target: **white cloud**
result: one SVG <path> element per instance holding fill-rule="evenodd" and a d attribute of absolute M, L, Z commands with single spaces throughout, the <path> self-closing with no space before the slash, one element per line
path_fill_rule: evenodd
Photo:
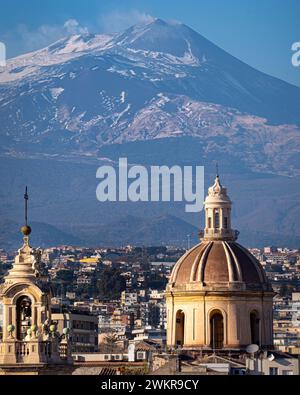
<path fill-rule="evenodd" d="M 100 16 L 98 23 L 101 30 L 107 33 L 119 32 L 133 25 L 138 24 L 144 24 L 152 22 L 155 19 L 151 15 L 141 12 L 137 10 L 132 10 L 127 12 L 115 11 Z"/>
<path fill-rule="evenodd" d="M 17 55 L 37 50 L 48 46 L 61 38 L 76 34 L 88 34 L 89 31 L 88 27 L 81 25 L 80 22 L 75 19 L 67 19 L 63 25 L 42 25 L 35 29 L 30 29 L 26 24 L 21 24 L 14 30 L 10 31 L 5 35 L 1 37 L 2 41 L 6 44 L 9 58 Z M 116 11 L 101 15 L 98 19 L 97 24 L 92 30 L 95 32 L 103 32 L 107 33 L 120 32 L 133 25 L 138 24 L 144 24 L 152 22 L 154 19 L 151 15 L 137 10 L 132 10 L 127 12 Z"/>
<path fill-rule="evenodd" d="M 20 24 L 17 29 L 8 33 L 3 37 L 3 41 L 6 43 L 9 53 L 13 56 L 43 48 L 64 37 L 74 34 L 86 34 L 89 32 L 88 28 L 83 26 L 75 19 L 69 19 L 62 25 L 42 25 L 36 29 L 29 29 L 25 24 Z"/>
<path fill-rule="evenodd" d="M 67 33 L 72 34 L 88 34 L 89 32 L 88 28 L 81 25 L 80 24 L 77 20 L 73 19 L 70 19 L 66 21 L 64 25 L 64 29 L 65 29 Z"/>

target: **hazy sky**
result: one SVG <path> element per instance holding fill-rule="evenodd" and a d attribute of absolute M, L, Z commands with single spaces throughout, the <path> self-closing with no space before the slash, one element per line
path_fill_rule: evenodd
<path fill-rule="evenodd" d="M 228 52 L 260 70 L 300 86 L 300 67 L 296 68 L 292 66 L 291 59 L 292 54 L 291 47 L 294 42 L 300 42 L 300 0 L 294 0 L 25 0 L 1 0 L 0 27 L 0 38 L 7 46 L 8 58 L 43 47 L 58 39 L 71 33 L 89 31 L 94 33 L 120 31 L 133 24 L 145 21 L 151 16 L 169 20 L 175 20 L 185 23 Z"/>

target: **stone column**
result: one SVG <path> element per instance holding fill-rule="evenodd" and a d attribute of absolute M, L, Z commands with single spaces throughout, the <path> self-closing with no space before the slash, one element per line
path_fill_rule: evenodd
<path fill-rule="evenodd" d="M 227 218 L 228 225 L 228 229 L 231 229 L 231 210 L 229 207 L 227 210 L 227 216 L 228 220 Z"/>
<path fill-rule="evenodd" d="M 237 305 L 238 302 L 231 302 L 228 307 L 227 326 L 227 338 L 228 344 L 224 346 L 232 347 L 234 348 L 239 346 L 240 342 L 240 340 L 238 337 L 239 327 L 240 323 L 239 320 L 240 318 L 239 309 Z"/>
<path fill-rule="evenodd" d="M 225 209 L 221 208 L 219 210 L 219 215 L 220 229 L 223 229 L 224 225 L 224 221 L 223 218 L 224 214 L 224 210 Z"/>

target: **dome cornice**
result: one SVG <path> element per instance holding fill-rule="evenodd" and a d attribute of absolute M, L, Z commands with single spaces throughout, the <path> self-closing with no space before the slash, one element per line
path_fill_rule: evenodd
<path fill-rule="evenodd" d="M 228 298 L 228 300 L 233 301 L 234 299 L 239 300 L 243 299 L 247 301 L 247 297 L 256 298 L 260 301 L 262 297 L 272 297 L 276 294 L 273 290 L 251 290 L 247 289 L 243 290 L 239 289 L 234 290 L 229 288 L 223 290 L 217 289 L 190 289 L 190 286 L 179 288 L 173 288 L 168 285 L 167 289 L 165 294 L 166 298 L 175 298 L 179 301 L 181 298 L 186 302 L 190 298 L 192 302 L 194 300 L 201 301 L 201 299 L 205 299 L 209 300 L 211 297 L 214 301 L 219 298 L 224 301 L 224 299 Z"/>

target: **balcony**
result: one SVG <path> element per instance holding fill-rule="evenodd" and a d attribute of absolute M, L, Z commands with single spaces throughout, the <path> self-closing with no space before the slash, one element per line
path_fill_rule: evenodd
<path fill-rule="evenodd" d="M 45 364 L 51 362 L 59 363 L 58 362 L 67 358 L 68 350 L 67 344 L 50 341 L 40 341 L 36 340 L 28 341 L 20 341 L 12 339 L 8 341 L 0 343 L 0 364 L 26 364 L 30 365 L 41 364 Z"/>
<path fill-rule="evenodd" d="M 42 363 L 43 362 L 47 362 L 51 358 L 52 350 L 52 346 L 51 342 L 36 342 L 32 343 L 22 342 L 15 342 L 15 351 L 17 363 L 21 363 L 32 362 L 30 361 L 35 360 L 38 355 Z"/>

